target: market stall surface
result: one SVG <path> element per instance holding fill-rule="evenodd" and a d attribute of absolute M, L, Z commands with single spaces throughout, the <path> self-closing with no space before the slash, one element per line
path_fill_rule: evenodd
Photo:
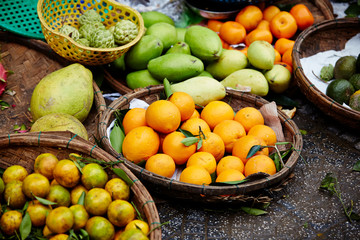
<path fill-rule="evenodd" d="M 304 133 L 303 137 L 304 145 L 301 154 L 304 159 L 299 159 L 291 178 L 286 185 L 279 188 L 275 191 L 263 193 L 273 198 L 264 215 L 256 216 L 249 215 L 241 210 L 239 205 L 224 204 L 208 205 L 165 199 L 158 195 L 154 195 L 162 223 L 169 222 L 162 227 L 163 239 L 360 239 L 360 221 L 349 221 L 345 214 L 341 202 L 335 195 L 331 195 L 329 191 L 320 189 L 321 182 L 329 172 L 338 182 L 338 188 L 345 206 L 350 207 L 353 201 L 353 212 L 360 213 L 360 173 L 352 170 L 356 162 L 360 160 L 360 135 L 359 130 L 350 129 L 325 115 L 302 95 L 295 97 L 301 103 L 293 120 Z"/>

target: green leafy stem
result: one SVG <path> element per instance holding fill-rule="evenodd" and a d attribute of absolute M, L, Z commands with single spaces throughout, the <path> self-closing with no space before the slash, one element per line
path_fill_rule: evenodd
<path fill-rule="evenodd" d="M 351 223 L 352 221 L 353 220 L 360 220 L 360 216 L 357 214 L 353 212 L 353 200 L 350 201 L 350 207 L 348 208 L 346 207 L 340 191 L 337 178 L 332 176 L 332 173 L 327 173 L 325 177 L 322 181 L 320 187 L 320 189 L 326 190 L 330 192 L 331 195 L 335 195 L 340 201 L 341 203 L 346 216 Z"/>

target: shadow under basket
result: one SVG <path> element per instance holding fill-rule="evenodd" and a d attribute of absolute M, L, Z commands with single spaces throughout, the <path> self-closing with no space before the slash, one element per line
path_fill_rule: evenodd
<path fill-rule="evenodd" d="M 295 166 L 302 148 L 302 137 L 296 124 L 283 112 L 277 109 L 275 110 L 280 121 L 278 121 L 286 142 L 291 142 L 296 151 L 292 151 L 283 168 L 275 174 L 270 176 L 266 176 L 259 174 L 255 179 L 235 185 L 227 185 L 221 186 L 209 185 L 205 186 L 185 183 L 155 174 L 132 162 L 127 160 L 112 148 L 111 144 L 107 135 L 107 129 L 115 118 L 115 111 L 123 109 L 128 109 L 130 101 L 134 99 L 138 99 L 143 100 L 149 104 L 159 99 L 164 90 L 163 86 L 153 86 L 145 89 L 138 89 L 137 91 L 127 94 L 112 102 L 105 111 L 99 123 L 99 135 L 104 149 L 118 159 L 123 159 L 125 164 L 144 184 L 150 191 L 166 197 L 197 202 L 215 203 L 218 202 L 245 202 L 255 200 L 259 196 L 252 196 L 251 192 L 273 186 L 286 180 L 289 175 Z M 250 106 L 258 109 L 269 102 L 258 96 L 247 93 L 243 93 L 233 90 L 227 90 L 227 96 L 221 100 L 226 102 L 232 106 L 235 112 L 244 107 Z"/>
<path fill-rule="evenodd" d="M 305 96 L 316 106 L 327 115 L 335 119 L 346 126 L 348 126 L 358 130 L 360 125 L 360 112 L 340 104 L 336 102 L 317 88 L 305 74 L 300 59 L 314 55 L 320 52 L 331 50 L 339 51 L 344 49 L 346 42 L 360 32 L 360 22 L 358 18 L 345 18 L 343 19 L 338 19 L 325 21 L 311 27 L 310 27 L 301 33 L 295 42 L 293 50 L 293 61 L 295 81 Z M 353 53 L 357 56 L 360 52 L 360 51 Z"/>
<path fill-rule="evenodd" d="M 6 168 L 13 165 L 20 165 L 26 168 L 29 173 L 33 171 L 34 162 L 37 156 L 42 153 L 53 153 L 59 160 L 64 159 L 68 159 L 70 153 L 77 153 L 83 157 L 92 158 L 105 161 L 106 162 L 116 161 L 116 159 L 102 149 L 69 132 L 41 132 L 39 133 L 23 133 L 8 135 L 0 135 L 0 167 L 5 169 Z M 128 176 L 133 183 L 130 187 L 131 193 L 129 201 L 132 201 L 149 225 L 150 229 L 154 229 L 150 234 L 149 238 L 153 240 L 160 240 L 161 238 L 160 219 L 156 206 L 150 194 L 144 186 L 123 163 L 119 163 L 113 167 L 122 169 Z"/>

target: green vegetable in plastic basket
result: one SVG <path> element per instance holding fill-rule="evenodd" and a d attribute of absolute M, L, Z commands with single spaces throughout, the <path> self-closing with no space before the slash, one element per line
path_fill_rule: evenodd
<path fill-rule="evenodd" d="M 59 32 L 72 38 L 76 41 L 77 40 L 80 38 L 80 34 L 77 28 L 74 27 L 66 24 L 64 24 L 61 28 Z"/>
<path fill-rule="evenodd" d="M 101 22 L 101 17 L 95 10 L 91 9 L 81 15 L 78 20 L 81 26 L 89 23 L 100 22 Z"/>
<path fill-rule="evenodd" d="M 91 47 L 100 48 L 111 48 L 115 46 L 114 37 L 114 35 L 108 30 L 104 29 L 102 30 L 98 30 L 91 35 L 90 41 L 90 45 Z"/>
<path fill-rule="evenodd" d="M 128 20 L 123 20 L 121 21 L 116 23 L 114 30 L 114 34 L 115 42 L 118 44 L 123 45 L 130 42 L 134 39 L 135 39 L 138 34 L 138 29 L 136 25 L 132 22 Z"/>

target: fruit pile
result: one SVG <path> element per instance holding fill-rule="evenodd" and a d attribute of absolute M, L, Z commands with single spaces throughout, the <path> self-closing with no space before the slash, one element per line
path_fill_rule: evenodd
<path fill-rule="evenodd" d="M 303 4 L 296 4 L 291 8 L 289 12 L 281 10 L 276 5 L 271 5 L 262 10 L 259 6 L 251 5 L 245 7 L 236 15 L 235 19 L 223 22 L 216 20 L 208 20 L 207 27 L 218 33 L 225 49 L 234 49 L 233 45 L 245 44 L 245 47 L 239 50 L 246 54 L 248 48 L 252 42 L 259 40 L 265 41 L 274 45 L 276 57 L 275 63 L 285 65 L 292 73 L 292 60 L 291 53 L 295 41 L 292 39 L 298 30 L 303 30 L 310 26 L 314 23 L 314 18 L 310 10 Z"/>
<path fill-rule="evenodd" d="M 344 104 L 355 110 L 360 111 L 360 53 L 357 58 L 353 56 L 347 56 L 341 57 L 336 61 L 335 66 L 330 65 L 322 67 L 320 74 L 320 78 L 325 81 L 330 81 L 330 82 L 326 89 L 326 95 L 330 97 L 341 105 Z"/>
<path fill-rule="evenodd" d="M 146 235 L 149 231 L 148 223 L 141 219 L 141 216 L 136 214 L 136 209 L 129 201 L 131 192 L 129 187 L 125 181 L 118 177 L 113 178 L 104 169 L 101 163 L 84 161 L 80 155 L 73 153 L 69 154 L 69 159 L 58 160 L 56 156 L 50 153 L 42 153 L 34 160 L 34 173 L 29 173 L 25 168 L 19 165 L 13 165 L 5 169 L 0 180 L 0 186 L 2 198 L 2 215 L 0 221 L 1 233 L 10 238 L 15 235 L 20 236 L 24 239 L 28 237 L 56 239 L 102 239 L 106 240 L 119 239 L 129 239 L 130 235 L 137 239 L 148 239 Z"/>
<path fill-rule="evenodd" d="M 134 23 L 129 20 L 121 20 L 114 25 L 107 29 L 105 25 L 102 22 L 100 14 L 91 9 L 81 14 L 78 20 L 79 24 L 79 28 L 77 28 L 67 24 L 65 24 L 61 27 L 59 31 L 60 33 L 70 37 L 78 43 L 82 45 L 87 47 L 102 48 L 113 48 L 119 46 L 124 45 L 134 40 L 139 33 L 138 27 Z"/>
<path fill-rule="evenodd" d="M 270 90 L 276 93 L 282 93 L 289 87 L 292 76 L 292 59 L 291 55 L 294 42 L 292 38 L 298 29 L 304 29 L 313 24 L 313 16 L 307 7 L 302 4 L 296 4 L 290 12 L 282 11 L 277 7 L 273 5 L 261 11 L 259 7 L 252 5 L 247 6 L 238 13 L 236 19 L 223 22 L 216 20 L 209 20 L 206 25 L 193 25 L 187 28 L 177 28 L 171 18 L 159 12 L 151 11 L 142 13 L 146 30 L 145 35 L 121 57 L 109 65 L 114 75 L 126 80 L 127 86 L 132 89 L 162 84 L 165 78 L 172 83 L 176 83 L 199 76 L 206 76 L 217 80 L 225 86 L 262 96 L 266 96 Z M 246 44 L 246 48 L 240 50 L 237 46 Z"/>
<path fill-rule="evenodd" d="M 88 141 L 89 137 L 87 131 L 83 123 L 87 118 L 91 110 L 94 100 L 93 75 L 89 69 L 78 63 L 74 63 L 50 73 L 41 79 L 37 84 L 32 94 L 30 103 L 31 115 L 34 122 L 31 128 L 30 132 L 49 131 L 64 131 L 68 130 L 77 134 L 84 139 Z"/>
<path fill-rule="evenodd" d="M 152 172 L 165 177 L 172 178 L 177 169 L 183 169 L 178 180 L 187 183 L 208 185 L 213 182 L 223 182 L 240 181 L 251 174 L 262 172 L 272 175 L 276 173 L 276 167 L 274 162 L 269 156 L 269 152 L 277 141 L 276 135 L 273 129 L 264 124 L 264 118 L 260 111 L 253 107 L 245 107 L 236 112 L 227 102 L 217 100 L 209 102 L 203 109 L 196 108 L 192 97 L 184 92 L 175 92 L 166 100 L 158 100 L 151 103 L 147 109 L 139 108 L 133 108 L 127 111 L 122 120 L 122 124 L 125 135 L 120 151 L 126 159 L 142 166 Z M 259 147 L 254 154 L 248 157 L 249 150 L 255 145 Z"/>

